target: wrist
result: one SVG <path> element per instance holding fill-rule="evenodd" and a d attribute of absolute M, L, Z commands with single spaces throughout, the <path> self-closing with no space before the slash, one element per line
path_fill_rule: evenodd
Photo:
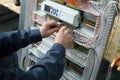
<path fill-rule="evenodd" d="M 40 31 L 38 29 L 32 30 L 31 30 L 30 34 L 31 32 L 31 41 L 38 42 L 38 41 L 42 41 L 42 39 Z"/>
<path fill-rule="evenodd" d="M 54 43 L 59 44 L 65 48 L 66 48 L 63 43 L 59 42 L 56 42 Z"/>
<path fill-rule="evenodd" d="M 64 50 L 65 48 L 63 45 L 63 44 L 55 42 L 54 44 L 57 45 L 61 46 Z"/>
<path fill-rule="evenodd" d="M 42 38 L 45 38 L 44 31 L 43 32 L 40 28 L 40 34 Z"/>

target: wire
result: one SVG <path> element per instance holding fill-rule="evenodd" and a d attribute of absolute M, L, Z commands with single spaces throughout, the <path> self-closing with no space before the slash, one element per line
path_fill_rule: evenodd
<path fill-rule="evenodd" d="M 118 28 L 119 25 L 117 23 L 116 28 L 116 29 L 114 33 L 113 34 L 113 35 L 110 40 L 109 43 L 111 45 L 114 38 L 117 33 L 117 32 L 119 29 L 118 30 L 119 26 Z M 115 4 L 114 5 L 116 9 L 117 15 L 117 22 L 119 22 L 118 10 Z M 108 50 L 107 53 L 109 53 L 110 47 L 108 47 L 107 50 Z M 115 47 L 116 47 L 116 46 L 115 45 Z"/>
<path fill-rule="evenodd" d="M 98 46 L 99 44 L 100 42 L 101 44 L 102 38 L 102 37 L 104 34 L 103 35 L 104 27 L 106 27 L 105 24 L 106 24 L 106 20 L 104 16 L 107 9 L 107 7 L 108 9 L 111 4 L 115 4 L 118 2 L 114 1 L 110 1 L 103 10 L 102 15 L 102 21 L 101 19 L 102 22 L 101 23 L 103 24 L 100 30 L 100 35 L 99 33 L 98 38 L 95 43 L 96 43 L 94 47 Z M 114 6 L 115 6 L 116 5 L 114 5 Z"/>
<path fill-rule="evenodd" d="M 28 12 L 28 18 L 32 19 L 32 13 L 31 9 L 33 4 L 33 0 L 30 0 L 28 4 L 27 10 Z M 30 15 L 30 13 L 31 13 L 31 14 Z"/>
<path fill-rule="evenodd" d="M 104 80 L 110 80 L 111 75 L 112 71 L 112 68 L 111 67 L 108 67 L 107 76 L 106 74 L 106 79 Z M 110 66 L 110 64 L 108 65 Z"/>
<path fill-rule="evenodd" d="M 101 16 L 103 14 L 91 4 L 90 6 L 94 9 L 99 13 L 100 13 Z"/>
<path fill-rule="evenodd" d="M 100 16 L 99 16 L 96 22 L 96 27 L 95 25 L 96 30 L 94 31 L 96 31 L 93 37 L 87 40 L 88 41 L 83 40 L 82 43 L 83 41 L 82 45 L 87 46 L 91 46 L 89 45 L 93 43 L 91 42 L 94 42 L 98 36 L 100 32 L 99 29 L 101 25 L 100 18 Z"/>
<path fill-rule="evenodd" d="M 83 39 L 82 43 L 83 41 L 82 45 L 85 46 L 90 46 L 90 44 L 92 44 L 96 39 L 100 33 L 99 29 L 101 25 L 100 19 L 101 18 L 99 17 L 103 14 L 93 6 L 92 7 L 92 3 L 90 6 L 99 13 L 100 13 L 100 16 L 97 17 L 99 18 L 97 19 L 95 28 L 96 28 L 94 36 L 86 41 L 86 40 Z"/>
<path fill-rule="evenodd" d="M 93 63 L 93 67 L 89 77 L 88 80 L 90 80 L 91 77 L 94 70 L 95 63 L 95 59 L 97 56 L 95 53 L 97 52 L 92 48 L 90 48 L 93 54 L 94 54 L 93 58 L 94 62 Z"/>

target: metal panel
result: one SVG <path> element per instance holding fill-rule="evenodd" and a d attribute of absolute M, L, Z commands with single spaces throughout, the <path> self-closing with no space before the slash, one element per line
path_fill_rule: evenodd
<path fill-rule="evenodd" d="M 22 0 L 21 7 L 20 15 L 19 22 L 19 29 L 29 29 L 32 25 L 33 27 L 34 23 L 32 19 L 32 14 L 31 14 L 33 10 L 36 10 L 37 6 L 37 0 Z M 22 65 L 24 64 L 22 62 L 24 58 L 27 54 L 28 53 L 28 49 L 30 46 L 29 47 L 19 50 L 18 54 L 19 58 L 18 56 L 19 60 L 18 59 L 20 68 L 22 68 L 23 69 Z"/>

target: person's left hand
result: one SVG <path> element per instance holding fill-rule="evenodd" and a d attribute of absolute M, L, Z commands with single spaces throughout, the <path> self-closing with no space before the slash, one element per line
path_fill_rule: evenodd
<path fill-rule="evenodd" d="M 60 28 L 58 24 L 56 23 L 58 22 L 52 21 L 48 21 L 44 23 L 40 29 L 41 34 L 42 38 L 48 37 L 49 36 L 55 32 L 59 31 Z"/>

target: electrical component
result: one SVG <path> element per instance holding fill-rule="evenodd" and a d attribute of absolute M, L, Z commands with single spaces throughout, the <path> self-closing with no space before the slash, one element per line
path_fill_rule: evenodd
<path fill-rule="evenodd" d="M 85 53 L 82 52 L 78 50 L 74 49 L 67 49 L 66 54 L 66 58 L 70 60 L 72 62 L 73 62 L 78 65 L 82 67 L 86 67 L 87 54 L 86 56 Z"/>
<path fill-rule="evenodd" d="M 53 1 L 61 3 L 74 8 L 81 9 L 82 9 L 86 8 L 87 10 L 89 3 L 90 0 L 51 0 Z"/>
<path fill-rule="evenodd" d="M 100 3 L 104 0 L 99 1 L 101 0 L 44 0 L 41 6 L 41 9 L 37 8 L 38 9 L 37 11 L 33 11 L 33 19 L 35 22 L 34 26 L 35 25 L 41 24 L 45 21 L 54 19 L 57 22 L 61 21 L 60 22 L 72 30 L 71 36 L 72 34 L 75 45 L 73 43 L 72 47 L 66 50 L 66 62 L 65 60 L 66 67 L 62 78 L 60 79 L 63 80 L 96 80 L 96 78 L 100 65 L 102 58 L 103 53 L 105 48 L 105 46 L 109 32 L 111 27 L 113 17 L 114 13 L 115 15 L 114 6 L 113 6 L 108 9 L 104 7 L 107 5 Z M 53 35 L 47 38 L 43 39 L 40 44 L 37 44 L 36 48 L 29 49 L 28 59 L 29 57 L 32 61 L 37 62 L 37 60 L 43 57 L 52 46 L 54 43 L 54 39 L 56 35 L 56 33 L 53 34 Z M 63 4 L 60 4 L 56 2 L 63 2 Z M 73 63 L 75 64 L 70 64 Z M 109 0 L 111 1 L 113 0 Z"/>
<path fill-rule="evenodd" d="M 75 10 L 71 8 L 65 6 L 51 1 L 45 1 L 42 3 L 41 10 L 42 10 L 46 12 L 50 15 L 65 22 L 70 24 L 75 27 L 78 27 L 80 22 L 80 11 Z"/>
<path fill-rule="evenodd" d="M 80 45 L 81 45 L 87 48 L 90 48 L 90 44 L 87 44 L 91 41 L 92 37 L 89 35 L 84 33 L 78 29 L 79 30 L 74 30 L 72 34 L 74 41 Z M 83 30 L 84 30 L 84 29 L 83 28 Z"/>
<path fill-rule="evenodd" d="M 81 80 L 81 76 L 71 69 L 65 68 L 62 78 L 59 80 Z"/>
<path fill-rule="evenodd" d="M 33 11 L 32 16 L 33 21 L 37 22 L 38 24 L 42 24 L 46 21 L 47 21 L 48 18 L 47 17 L 45 12 L 43 11 Z"/>

